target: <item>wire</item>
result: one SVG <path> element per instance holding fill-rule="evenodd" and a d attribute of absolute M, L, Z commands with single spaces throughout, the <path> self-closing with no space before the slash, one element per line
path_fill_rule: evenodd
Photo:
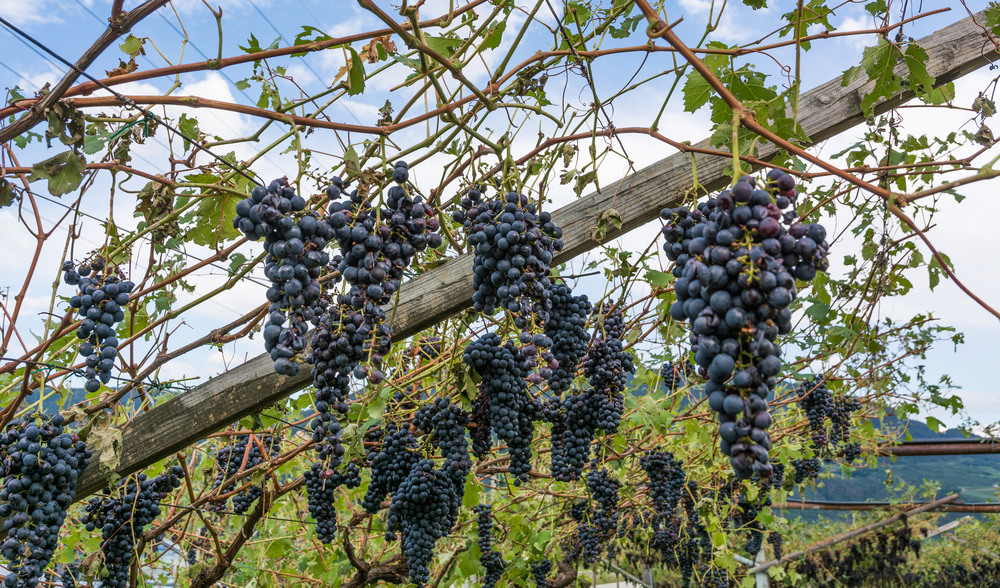
<path fill-rule="evenodd" d="M 204 262 L 205 260 L 194 255 L 177 248 L 162 244 L 164 248 L 174 251 L 191 259 L 198 262 Z M 74 209 L 70 206 L 38 193 L 32 193 L 36 197 L 70 210 Z M 107 220 L 99 218 L 83 211 L 77 211 L 79 215 L 86 217 L 101 223 L 106 223 Z M 252 276 L 248 275 L 243 278 L 259 285 L 266 287 L 270 287 L 270 285 Z M 208 265 L 217 269 L 224 271 L 228 274 L 233 273 L 228 269 L 213 262 Z M 152 238 L 145 236 L 140 237 L 152 243 Z M 124 232 L 127 230 L 116 224 L 115 227 Z M 225 308 L 234 312 L 236 311 L 223 306 Z"/>
<path fill-rule="evenodd" d="M 21 79 L 30 84 L 36 88 L 38 88 L 37 84 L 36 84 L 29 79 L 28 80 L 27 76 L 13 69 L 4 63 L 0 61 L 0 66 L 2 66 L 13 74 L 17 76 Z"/>
<path fill-rule="evenodd" d="M 81 377 L 85 377 L 85 373 L 83 369 L 60 365 L 47 362 L 39 362 L 15 358 L 5 357 L 0 357 L 0 361 L 7 361 L 29 365 L 40 366 L 44 369 L 55 369 L 64 370 Z M 171 382 L 160 382 L 157 380 L 151 380 L 145 383 L 146 386 L 157 389 L 169 389 L 175 386 L 189 392 L 192 389 L 188 386 Z M 110 376 L 110 379 L 131 384 L 143 384 L 144 382 L 140 380 L 122 378 L 115 376 Z"/>
<path fill-rule="evenodd" d="M 583 70 L 585 79 L 592 90 L 596 100 L 598 101 L 598 107 L 607 120 L 608 125 L 619 144 L 624 156 L 629 162 L 629 167 L 633 168 L 632 161 L 627 152 L 620 136 L 614 133 L 614 126 L 610 117 L 604 109 L 604 105 L 597 96 L 597 92 L 590 69 L 586 61 L 580 58 L 572 41 L 549 0 L 545 1 L 555 21 L 575 59 L 581 66 Z"/>
<path fill-rule="evenodd" d="M 278 34 L 280 39 L 291 45 L 293 44 L 288 41 L 269 19 L 263 13 L 252 0 L 248 0 L 256 11 L 267 24 L 269 24 L 276 34 Z M 354 113 L 354 112 L 338 101 L 336 104 L 342 108 L 346 112 L 360 125 L 364 125 L 360 120 Z M 316 77 L 318 81 L 322 82 L 323 78 L 313 69 L 305 59 L 303 59 L 303 65 Z"/>
<path fill-rule="evenodd" d="M 15 26 L 0 16 L 0 22 L 78 73 L 96 84 L 110 93 L 127 108 L 135 109 L 152 118 L 187 141 L 193 146 L 207 153 L 218 161 L 230 168 L 255 184 L 264 185 L 227 160 L 201 145 L 194 139 L 188 137 L 174 127 L 168 124 L 150 110 L 142 108 L 129 98 L 119 93 L 73 64 L 63 58 L 43 44 Z"/>

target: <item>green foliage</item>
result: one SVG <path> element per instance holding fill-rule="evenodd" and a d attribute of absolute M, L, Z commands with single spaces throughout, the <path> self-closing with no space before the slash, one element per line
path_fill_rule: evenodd
<path fill-rule="evenodd" d="M 32 166 L 32 171 L 28 178 L 28 182 L 34 182 L 42 179 L 47 180 L 49 193 L 54 196 L 61 196 L 72 192 L 78 188 L 83 179 L 86 166 L 86 159 L 81 155 L 71 150 L 58 154 L 46 160 Z"/>

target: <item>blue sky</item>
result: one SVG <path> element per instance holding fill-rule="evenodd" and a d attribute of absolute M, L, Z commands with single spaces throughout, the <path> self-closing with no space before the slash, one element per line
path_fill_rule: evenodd
<path fill-rule="evenodd" d="M 956 352 L 944 344 L 932 351 L 926 363 L 931 377 L 948 372 L 961 388 L 971 416 L 983 422 L 1000 421 L 1000 397 L 995 392 L 998 323 L 947 281 L 930 292 L 925 275 L 913 277 L 915 289 L 907 298 L 882 302 L 881 315 L 901 318 L 928 311 L 966 334 L 967 343 Z M 308 24 L 336 37 L 383 27 L 381 22 L 353 2 L 230 0 L 223 2 L 224 56 L 239 55 L 251 33 L 265 46 L 275 39 L 284 47 Z M 968 198 L 961 206 L 946 198 L 931 238 L 955 262 L 956 272 L 967 285 L 996 307 L 1000 302 L 992 235 L 1000 204 L 990 186 L 980 184 L 962 191 Z M 105 28 L 111 0 L 40 0 L 0 3 L 0 13 L 65 57 L 74 61 Z M 184 27 L 192 41 L 184 48 L 183 63 L 214 57 L 219 47 L 215 20 L 200 0 L 177 0 L 135 27 L 133 34 L 152 39 L 139 63 L 140 70 L 167 65 L 163 57 L 178 63 Z M 0 34 L 0 80 L 3 87 L 21 86 L 28 94 L 61 77 L 65 69 L 4 30 Z M 264 299 L 262 286 L 249 282 L 194 310 L 171 338 L 172 347 L 238 317 Z M 730 44 L 759 40 L 781 25 L 780 14 L 792 10 L 796 3 L 784 0 L 758 12 L 731 1 L 711 39 Z M 859 61 L 863 47 L 874 39 L 861 37 L 815 41 L 802 70 L 803 88 L 808 89 L 837 76 Z M 408 73 L 398 65 L 383 78 L 369 84 L 364 95 L 346 98 L 326 111 L 333 121 L 374 125 L 379 107 L 388 99 L 399 105 L 410 96 L 391 91 Z M 233 83 L 250 76 L 250 65 L 183 75 L 178 93 L 252 105 L 258 98 L 256 86 L 240 92 Z M 188 355 L 164 369 L 162 377 L 209 376 L 260 352 L 259 339 L 227 345 L 224 352 L 206 350 Z M 607 110 L 617 127 L 649 125 L 673 80 L 666 75 L 618 99 Z M 327 86 L 345 61 L 341 50 L 332 50 L 299 58 L 273 59 L 272 66 L 283 65 L 302 88 L 313 93 Z M 47 311 L 50 275 L 56 272 L 66 231 L 61 228 L 43 254 L 44 277 L 29 293 L 19 326 L 25 336 L 36 328 L 39 312 Z M 707 109 L 685 114 L 679 91 L 661 123 L 661 132 L 676 140 L 698 141 L 710 133 Z M 640 64 L 639 56 L 604 57 L 592 64 L 598 94 L 606 97 L 627 85 Z M 942 112 L 906 108 L 904 128 L 913 134 L 950 132 L 967 123 L 972 114 L 965 111 Z M 666 4 L 670 18 L 685 17 L 677 31 L 691 45 L 700 37 L 712 5 L 708 0 L 682 0 Z M 194 111 L 203 130 L 228 138 L 253 133 L 261 122 L 241 114 Z M 513 12 L 500 47 L 466 72 L 475 83 L 484 82 L 525 22 L 523 11 Z M 624 136 L 624 145 L 639 169 L 673 153 L 650 138 Z M 167 136 L 162 133 L 135 150 L 133 165 L 149 172 L 164 170 Z M 967 15 L 959 1 L 936 3 L 953 11 L 905 26 L 905 35 L 918 38 Z M 11 251 L 31 251 L 34 242 L 9 208 L 0 210 L 0 228 Z M 550 79 L 549 99 L 581 106 L 590 100 L 576 77 Z M 281 146 L 255 163 L 254 170 L 266 179 L 294 173 L 294 161 Z M 81 209 L 99 218 L 106 215 L 110 194 L 110 175 L 100 174 Z M 861 4 L 846 4 L 829 19 L 844 31 L 873 27 Z M 542 24 L 532 23 L 513 62 L 552 45 L 552 33 Z M 967 107 L 993 76 L 985 68 L 958 82 L 956 104 Z M 28 267 L 24 256 L 4 256 L 0 261 L 0 288 L 19 286 Z M 172 78 L 129 84 L 118 89 L 130 94 L 162 94 L 174 83 Z M 644 250 L 659 225 L 641 228 L 619 240 L 621 247 Z M 855 142 L 863 130 L 856 127 L 816 148 L 827 156 Z M 122 227 L 133 227 L 133 200 L 121 192 L 115 200 L 115 219 Z M 609 158 L 599 172 L 605 186 L 629 171 L 622 158 Z M 97 77 L 116 66 L 122 54 L 114 45 L 88 70 Z M 335 136 L 319 131 L 313 137 L 313 148 L 338 156 L 343 152 Z M 433 159 L 413 173 L 417 183 L 433 186 L 440 176 L 440 165 Z M 40 160 L 59 152 L 36 143 L 17 155 L 23 163 Z M 668 54 L 651 55 L 636 80 L 670 67 Z M 87 220 L 80 246 L 92 247 L 103 240 L 97 221 Z M 421 11 L 425 19 L 447 12 L 447 0 L 428 0 Z M 208 270 L 197 275 L 198 290 L 221 283 L 220 271 Z M 752 61 L 761 70 L 773 76 L 783 75 L 775 61 L 761 57 Z M 552 188 L 557 207 L 576 198 L 567 185 Z M 40 207 L 46 223 L 60 218 L 63 209 L 45 201 Z M 399 134 L 401 144 L 421 139 L 426 128 L 411 128 Z M 535 144 L 533 128 L 514 141 L 524 152 Z M 641 26 L 630 39 L 605 44 L 636 45 L 647 41 Z M 859 242 L 838 243 L 834 259 L 857 250 Z M 795 63 L 792 49 L 776 51 L 773 57 L 785 64 Z M 254 144 L 242 144 L 232 148 L 243 159 L 254 154 Z M 278 136 L 278 124 L 262 134 L 261 146 Z M 554 22 L 544 5 L 538 16 L 545 25 Z M 596 294 L 603 290 L 602 283 L 588 282 L 583 286 Z M 134 179 L 124 186 L 135 191 L 145 183 Z M 247 256 L 261 252 L 259 243 L 246 248 Z M 377 2 L 385 12 L 396 14 L 387 1 Z M 959 420 L 934 413 L 951 425 Z M 318 161 L 333 162 L 333 157 L 316 155 Z M 175 117 L 178 109 L 159 110 Z M 191 248 L 188 252 L 200 256 L 206 252 Z M 481 14 L 491 10 L 488 4 L 478 9 Z M 126 9 L 139 4 L 129 0 Z"/>

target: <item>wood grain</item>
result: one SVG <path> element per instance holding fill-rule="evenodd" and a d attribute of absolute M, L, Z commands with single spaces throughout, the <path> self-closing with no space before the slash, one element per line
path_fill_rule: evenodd
<path fill-rule="evenodd" d="M 131 474 L 195 442 L 310 385 L 309 371 L 305 368 L 296 378 L 275 375 L 269 357 L 262 355 L 134 418 L 123 430 L 123 451 L 118 472 L 123 475 Z M 623 217 L 621 228 L 608 227 L 604 243 L 656 219 L 661 208 L 679 204 L 683 193 L 692 187 L 691 155 L 675 154 L 607 186 L 608 191 L 591 193 L 553 213 L 554 221 L 564 229 L 565 248 L 554 257 L 559 264 L 602 244 L 590 235 L 597 215 L 614 207 Z M 396 341 L 408 337 L 472 306 L 472 256 L 466 253 L 405 283 L 400 295 L 392 322 Z M 859 102 L 872 83 L 863 76 L 844 88 L 836 78 L 803 94 L 800 101 L 800 122 L 813 143 L 825 140 L 865 120 Z M 996 53 L 986 53 L 982 31 L 971 21 L 986 22 L 982 12 L 917 41 L 929 53 L 928 71 L 943 85 L 1000 58 Z M 717 190 L 729 182 L 723 171 L 729 160 L 705 155 L 696 155 L 699 182 L 708 190 Z M 78 501 L 103 487 L 103 478 L 95 465 L 83 476 L 77 496 Z M 906 92 L 876 106 L 878 114 L 914 98 Z M 764 145 L 760 157 L 765 160 L 775 154 L 772 146 Z M 707 139 L 698 146 L 709 146 Z"/>

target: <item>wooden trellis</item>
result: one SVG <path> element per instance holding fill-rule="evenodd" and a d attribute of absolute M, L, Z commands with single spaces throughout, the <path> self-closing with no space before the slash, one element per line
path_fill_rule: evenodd
<path fill-rule="evenodd" d="M 244 417 L 260 411 L 310 384 L 309 370 L 302 370 L 296 378 L 276 375 L 269 357 L 264 354 L 136 417 L 124 428 L 118 473 L 126 476 L 169 456 Z M 679 204 L 693 185 L 692 162 L 697 168 L 699 182 L 705 190 L 720 190 L 730 179 L 723 173 L 730 159 L 702 153 L 679 152 L 571 203 L 553 214 L 554 222 L 563 228 L 565 248 L 555 256 L 554 263 L 562 263 L 656 219 L 661 208 Z M 473 255 L 464 254 L 407 282 L 390 314 L 397 342 L 471 306 Z M 946 27 L 918 41 L 930 57 L 926 68 L 939 84 L 953 81 L 1000 58 L 983 32 L 984 16 L 982 12 Z M 814 143 L 830 138 L 865 120 L 860 107 L 862 96 L 873 87 L 864 75 L 843 88 L 839 76 L 801 95 L 799 112 L 801 127 Z M 106 485 L 99 467 L 91 467 L 82 478 L 76 498 L 82 500 Z M 621 227 L 609 226 L 600 241 L 591 233 L 597 215 L 613 208 L 621 215 Z M 913 93 L 902 93 L 874 107 L 880 114 L 914 98 Z M 776 154 L 773 145 L 761 145 L 760 158 L 766 160 Z M 711 149 L 707 139 L 697 144 L 694 148 Z M 899 63 L 896 72 L 904 76 L 905 64 Z"/>

